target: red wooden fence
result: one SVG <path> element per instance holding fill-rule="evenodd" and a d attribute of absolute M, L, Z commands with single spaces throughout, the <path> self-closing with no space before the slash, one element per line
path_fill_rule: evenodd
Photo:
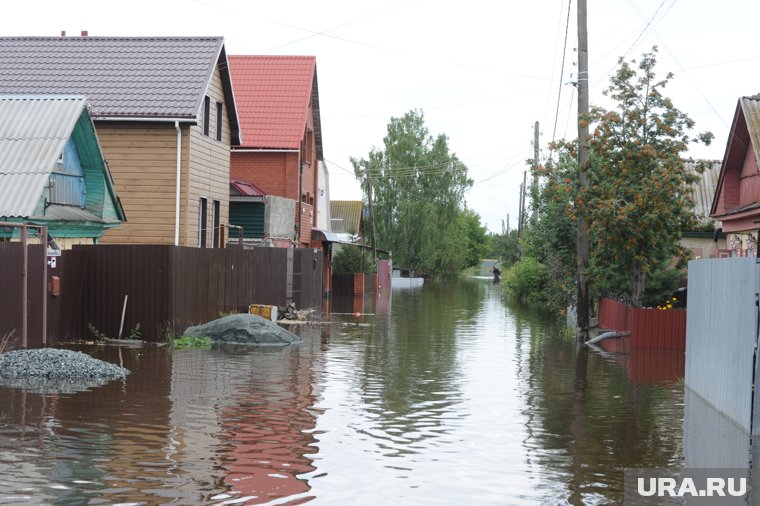
<path fill-rule="evenodd" d="M 599 324 L 601 328 L 631 332 L 630 343 L 631 348 L 652 348 L 685 349 L 686 319 L 686 310 L 660 310 L 648 308 L 637 308 L 606 298 L 601 298 L 599 305 Z"/>

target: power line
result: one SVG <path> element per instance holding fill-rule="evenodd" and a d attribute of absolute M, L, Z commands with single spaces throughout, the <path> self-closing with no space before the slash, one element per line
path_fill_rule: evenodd
<path fill-rule="evenodd" d="M 565 36 L 564 40 L 563 53 L 560 76 L 559 85 L 557 104 L 555 115 L 554 125 L 552 137 L 552 144 L 554 144 L 558 119 L 562 87 L 563 86 L 564 68 L 568 36 L 571 6 L 572 0 L 568 0 L 568 5 L 566 25 Z"/>

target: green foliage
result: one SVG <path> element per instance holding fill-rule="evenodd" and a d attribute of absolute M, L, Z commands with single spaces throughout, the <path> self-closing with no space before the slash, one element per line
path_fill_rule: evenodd
<path fill-rule="evenodd" d="M 645 54 L 636 66 L 622 61 L 605 94 L 615 102 L 615 109 L 610 111 L 595 107 L 586 119 L 594 126 L 590 140 L 590 163 L 587 169 L 588 187 L 580 192 L 577 171 L 577 142 L 563 142 L 555 146 L 557 158 L 538 169 L 543 183 L 540 188 L 532 188 L 534 204 L 539 214 L 538 224 L 529 224 L 523 243 L 524 254 L 537 259 L 549 272 L 548 299 L 558 303 L 572 296 L 576 263 L 577 217 L 582 214 L 589 225 L 591 258 L 589 272 L 593 292 L 601 293 L 608 290 L 627 295 L 637 304 L 650 304 L 660 300 L 677 286 L 680 273 L 666 266 L 686 254 L 679 244 L 683 231 L 696 227 L 690 187 L 697 177 L 686 169 L 681 156 L 691 142 L 710 142 L 712 136 L 708 133 L 689 138 L 694 123 L 661 93 L 672 76 L 659 81 L 654 73 L 656 47 L 653 52 Z"/>
<path fill-rule="evenodd" d="M 556 160 L 551 160 L 536 169 L 541 177 L 542 184 L 537 188 L 531 188 L 532 196 L 532 205 L 538 212 L 539 220 L 535 223 L 529 223 L 526 228 L 522 244 L 523 256 L 536 260 L 546 268 L 548 280 L 541 298 L 556 310 L 565 308 L 571 300 L 575 285 L 574 277 L 576 270 L 576 242 L 577 226 L 572 214 L 574 196 L 577 191 L 577 162 L 574 154 L 568 149 L 559 149 Z"/>
<path fill-rule="evenodd" d="M 358 246 L 353 246 L 343 245 L 333 256 L 333 273 L 345 275 L 349 274 L 362 273 L 368 274 L 376 272 L 376 266 L 372 259 L 371 253 Z"/>
<path fill-rule="evenodd" d="M 616 102 L 616 110 L 610 111 L 595 107 L 588 118 L 596 126 L 590 141 L 592 157 L 588 173 L 590 184 L 588 191 L 577 195 L 575 202 L 579 212 L 584 213 L 591 225 L 596 277 L 611 272 L 625 272 L 630 278 L 629 293 L 635 303 L 642 303 L 647 276 L 652 275 L 666 259 L 683 253 L 678 244 L 683 231 L 694 227 L 693 202 L 688 186 L 698 177 L 688 172 L 680 156 L 687 150 L 689 142 L 710 142 L 713 134 L 705 133 L 690 139 L 688 132 L 694 128 L 694 122 L 661 93 L 673 75 L 659 81 L 655 73 L 656 51 L 655 47 L 652 52 L 644 54 L 636 68 L 623 61 L 605 93 Z"/>
<path fill-rule="evenodd" d="M 512 230 L 504 234 L 492 234 L 488 236 L 488 248 L 487 257 L 496 258 L 501 265 L 507 267 L 511 266 L 519 260 L 520 249 L 520 245 L 516 230 Z"/>
<path fill-rule="evenodd" d="M 131 329 L 129 335 L 128 339 L 133 340 L 141 340 L 142 338 L 142 333 L 140 329 L 140 323 L 137 323 L 134 328 Z"/>
<path fill-rule="evenodd" d="M 374 148 L 369 154 L 369 168 L 373 189 L 376 235 L 378 245 L 393 252 L 395 264 L 410 271 L 437 277 L 450 277 L 469 264 L 477 253 L 470 254 L 470 247 L 479 248 L 481 243 L 469 217 L 463 223 L 460 218 L 464 207 L 464 193 L 473 183 L 467 176 L 467 167 L 449 150 L 447 137 L 442 134 L 434 138 L 428 132 L 422 112 L 414 110 L 399 118 L 391 118 L 384 141 L 384 149 Z M 357 178 L 363 181 L 365 177 L 364 160 L 351 158 Z"/>
<path fill-rule="evenodd" d="M 209 337 L 197 337 L 183 336 L 179 338 L 169 338 L 170 344 L 173 348 L 185 348 L 208 349 L 211 347 L 212 342 Z"/>
<path fill-rule="evenodd" d="M 222 311 L 219 311 L 218 314 L 218 318 L 222 318 L 228 316 L 238 314 L 238 312 L 236 309 L 232 309 L 232 310 L 226 312 Z"/>
<path fill-rule="evenodd" d="M 521 302 L 547 302 L 547 294 L 546 290 L 549 279 L 549 273 L 546 267 L 533 257 L 524 257 L 521 261 L 509 268 L 505 276 L 504 285 L 508 294 Z"/>
<path fill-rule="evenodd" d="M 95 340 L 99 342 L 105 342 L 108 338 L 108 336 L 98 330 L 92 323 L 88 323 L 88 328 L 93 336 L 94 336 Z"/>
<path fill-rule="evenodd" d="M 470 210 L 464 210 L 459 213 L 456 222 L 451 226 L 449 240 L 440 245 L 437 256 L 434 270 L 437 276 L 444 279 L 455 279 L 465 269 L 479 265 L 481 260 L 486 257 L 488 251 L 485 227 L 481 226 L 479 215 Z"/>

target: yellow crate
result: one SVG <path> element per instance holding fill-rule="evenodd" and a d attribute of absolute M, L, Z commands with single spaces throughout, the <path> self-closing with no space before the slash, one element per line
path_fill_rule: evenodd
<path fill-rule="evenodd" d="M 249 305 L 249 313 L 253 314 L 272 321 L 275 322 L 277 321 L 277 314 L 278 310 L 277 306 L 254 304 Z"/>

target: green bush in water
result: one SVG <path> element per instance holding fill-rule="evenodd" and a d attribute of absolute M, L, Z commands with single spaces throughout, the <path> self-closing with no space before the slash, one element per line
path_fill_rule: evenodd
<path fill-rule="evenodd" d="M 546 291 L 548 279 L 548 271 L 546 267 L 535 259 L 530 257 L 525 257 L 519 262 L 510 267 L 505 276 L 504 283 L 508 294 L 523 302 L 539 302 L 546 300 Z"/>

